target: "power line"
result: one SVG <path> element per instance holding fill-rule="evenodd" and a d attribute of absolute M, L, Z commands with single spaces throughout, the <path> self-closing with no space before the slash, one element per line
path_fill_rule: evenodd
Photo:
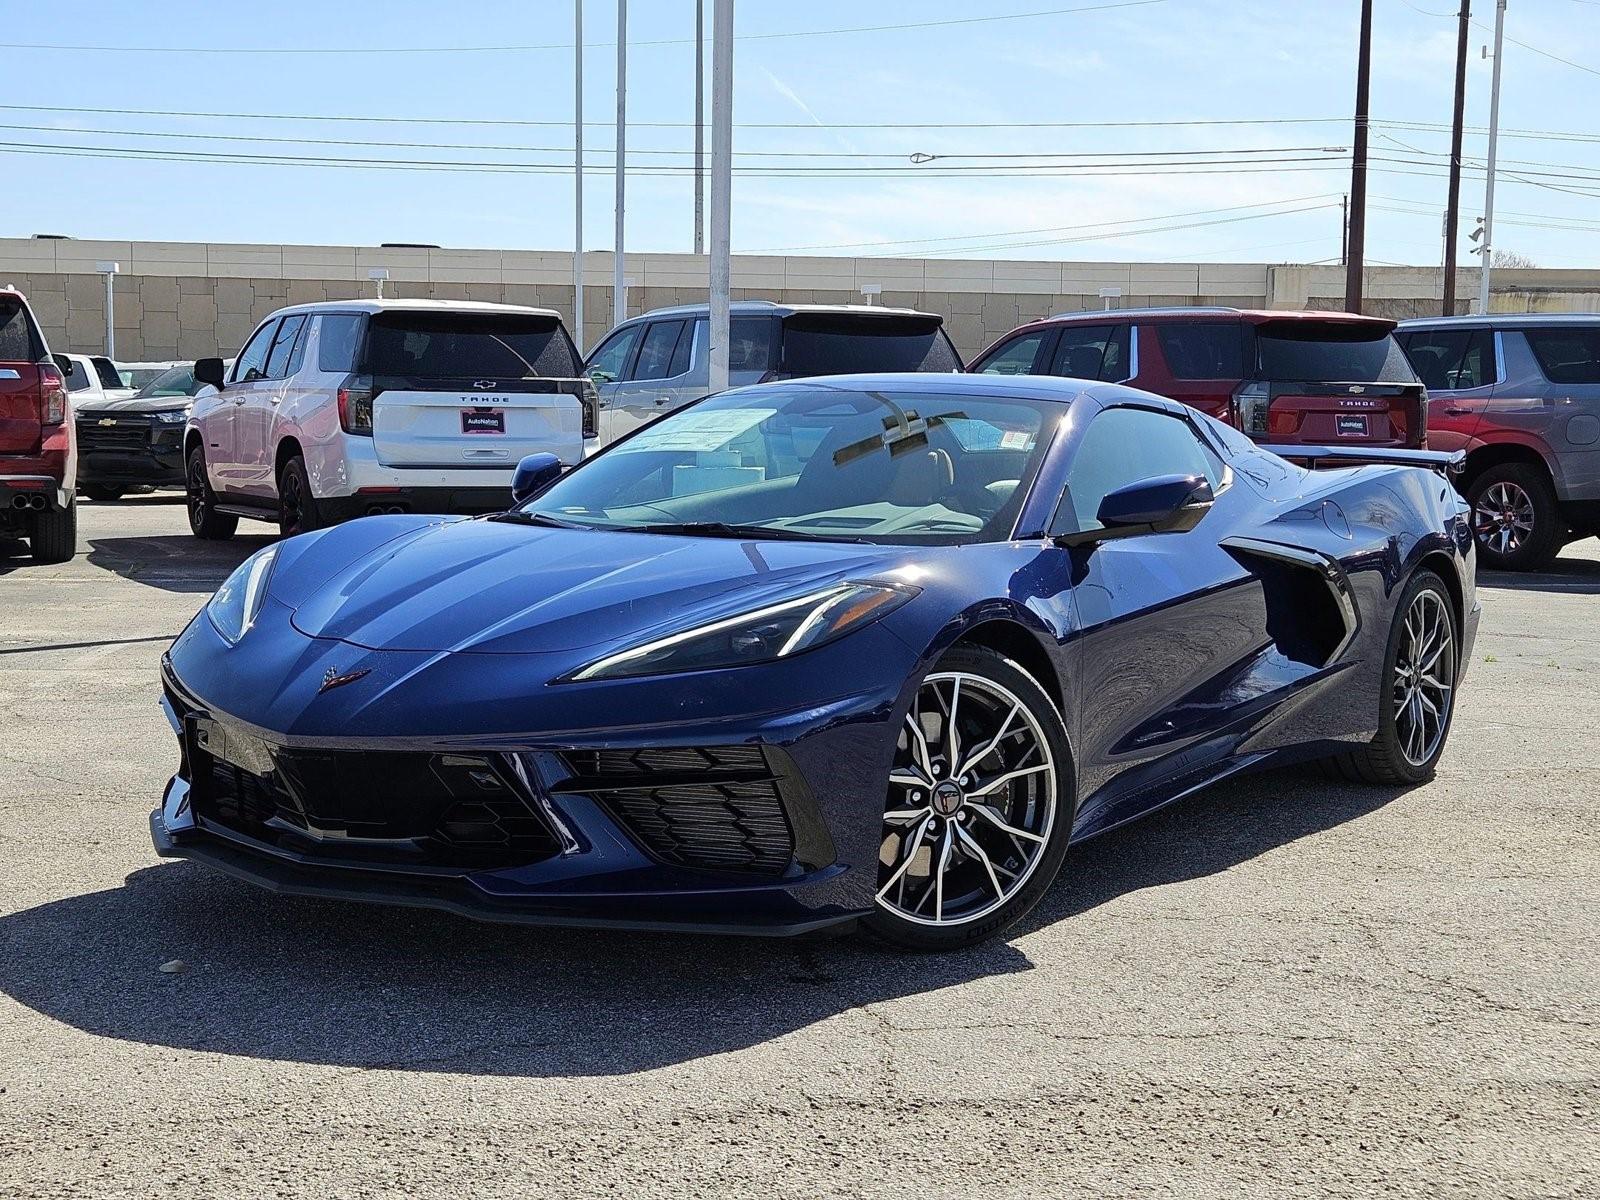
<path fill-rule="evenodd" d="M 517 52 L 570 51 L 577 48 L 574 43 L 552 44 L 511 44 L 443 47 L 427 46 L 391 47 L 272 47 L 76 45 L 53 43 L 0 43 L 0 48 L 41 51 L 155 54 L 187 54 L 281 56 L 484 54 Z M 1065 8 L 929 21 L 736 35 L 736 40 L 745 42 L 889 32 L 903 33 L 934 28 L 1024 20 L 1164 4 L 1169 0 L 1113 0 L 1103 3 Z M 629 48 L 694 45 L 693 37 L 629 41 Z M 584 49 L 615 48 L 616 42 L 585 42 Z"/>

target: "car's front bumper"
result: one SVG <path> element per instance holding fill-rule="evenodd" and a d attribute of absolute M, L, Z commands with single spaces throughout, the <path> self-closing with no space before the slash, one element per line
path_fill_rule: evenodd
<path fill-rule="evenodd" d="M 77 475 L 79 485 L 183 487 L 185 480 L 183 447 L 184 425 L 160 421 L 148 414 L 91 410 L 77 413 L 78 468 Z"/>

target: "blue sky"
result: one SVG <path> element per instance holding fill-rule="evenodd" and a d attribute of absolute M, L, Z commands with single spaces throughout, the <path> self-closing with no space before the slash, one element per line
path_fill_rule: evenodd
<path fill-rule="evenodd" d="M 1119 3 L 1115 0 L 922 0 L 918 3 L 737 1 L 734 250 L 1067 259 L 1317 261 L 1339 253 L 1339 199 L 1349 180 L 1336 149 L 1350 146 L 1357 0 L 1149 0 L 1084 11 L 974 22 L 970 19 Z M 563 250 L 572 244 L 572 50 L 572 27 L 571 0 L 460 0 L 448 8 L 415 0 L 278 0 L 271 4 L 0 0 L 0 39 L 75 48 L 3 48 L 3 105 L 389 118 L 381 122 L 301 121 L 0 109 L 11 177 L 0 212 L 0 236 L 54 231 L 83 237 L 371 244 L 384 240 Z M 1508 18 L 1506 46 L 1501 128 L 1572 136 L 1502 137 L 1499 244 L 1551 267 L 1600 264 L 1600 0 L 1511 0 Z M 1372 110 L 1374 168 L 1368 251 L 1371 261 L 1438 263 L 1447 132 L 1449 122 L 1455 0 L 1377 0 Z M 645 170 L 687 166 L 692 137 L 693 0 L 632 0 L 629 36 L 629 250 L 689 250 L 692 236 L 691 180 Z M 374 169 L 18 153 L 43 146 L 187 153 L 550 164 L 548 173 Z M 592 167 L 608 166 L 615 98 L 615 3 L 586 3 L 586 99 Z M 1467 125 L 1487 124 L 1491 0 L 1475 0 Z M 611 247 L 612 180 L 597 168 L 586 182 L 587 248 Z M 1482 176 L 1467 174 L 1462 212 L 1482 211 Z M 1107 126 L 1107 122 L 1293 121 L 1316 123 Z M 303 140 L 418 143 L 411 146 L 314 145 Z M 1483 154 L 1482 135 L 1467 138 L 1468 156 Z M 941 156 L 913 171 L 909 154 Z M 551 124 L 449 124 L 469 120 Z"/>

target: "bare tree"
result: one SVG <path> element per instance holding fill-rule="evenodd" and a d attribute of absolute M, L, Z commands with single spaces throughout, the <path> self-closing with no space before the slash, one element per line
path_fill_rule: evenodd
<path fill-rule="evenodd" d="M 1491 267 L 1495 269 L 1522 269 L 1535 268 L 1539 265 L 1530 257 L 1517 251 L 1496 249 L 1492 252 L 1491 261 Z"/>

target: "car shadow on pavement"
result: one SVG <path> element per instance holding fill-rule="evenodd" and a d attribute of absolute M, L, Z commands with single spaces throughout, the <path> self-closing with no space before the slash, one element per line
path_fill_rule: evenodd
<path fill-rule="evenodd" d="M 1546 570 L 1535 572 L 1511 572 L 1480 569 L 1476 577 L 1479 588 L 1552 593 L 1585 594 L 1600 593 L 1600 560 L 1568 555 L 1556 559 Z"/>
<path fill-rule="evenodd" d="M 135 582 L 173 592 L 208 593 L 215 590 L 244 559 L 276 539 L 276 534 L 240 534 L 226 541 L 203 541 L 190 536 L 167 535 L 115 537 L 90 539 L 85 559 L 91 565 L 114 573 Z"/>
<path fill-rule="evenodd" d="M 755 1046 L 863 1005 L 1032 968 L 1023 948 L 1003 941 L 944 956 L 895 955 L 851 938 L 788 941 L 530 929 L 479 924 L 442 914 L 272 895 L 184 861 L 136 870 L 121 887 L 60 900 L 0 918 L 0 991 L 55 1020 L 96 1035 L 173 1048 L 329 1065 L 533 1077 L 631 1073 Z M 1063 878 L 1013 939 L 1136 891 L 1212 874 L 1372 811 L 1399 793 L 1397 789 L 1359 789 L 1282 773 L 1225 787 L 1072 850 Z M 183 970 L 166 975 L 158 967 L 182 959 Z"/>

